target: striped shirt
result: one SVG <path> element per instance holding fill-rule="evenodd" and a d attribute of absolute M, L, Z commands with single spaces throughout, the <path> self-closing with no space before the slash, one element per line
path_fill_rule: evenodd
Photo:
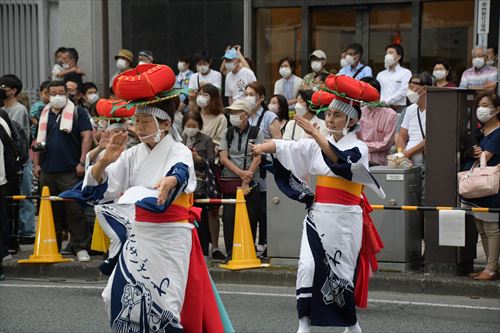
<path fill-rule="evenodd" d="M 479 87 L 483 86 L 488 82 L 497 82 L 498 73 L 496 68 L 491 66 L 485 65 L 481 69 L 477 70 L 473 67 L 468 69 L 463 72 L 460 83 L 459 87 L 462 88 Z"/>

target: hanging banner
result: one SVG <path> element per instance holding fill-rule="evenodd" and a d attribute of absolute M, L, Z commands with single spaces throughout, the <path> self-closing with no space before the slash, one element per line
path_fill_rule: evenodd
<path fill-rule="evenodd" d="M 477 22 L 477 33 L 480 34 L 488 34 L 489 32 L 490 7 L 490 0 L 480 0 L 478 1 Z"/>

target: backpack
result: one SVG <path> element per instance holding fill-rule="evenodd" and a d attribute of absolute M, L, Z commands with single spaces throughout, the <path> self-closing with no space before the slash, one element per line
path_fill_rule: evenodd
<path fill-rule="evenodd" d="M 29 158 L 29 139 L 28 135 L 21 126 L 16 122 L 12 120 L 12 127 L 13 131 L 12 136 L 15 154 L 16 160 L 21 166 L 25 165 Z"/>

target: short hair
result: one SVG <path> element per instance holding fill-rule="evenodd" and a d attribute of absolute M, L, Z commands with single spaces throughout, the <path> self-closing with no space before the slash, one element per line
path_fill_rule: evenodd
<path fill-rule="evenodd" d="M 77 89 L 79 93 L 83 92 L 83 90 L 82 85 L 83 85 L 82 81 L 81 76 L 75 73 L 69 73 L 65 75 L 63 81 L 66 85 L 67 82 L 73 82 L 77 84 Z"/>
<path fill-rule="evenodd" d="M 209 83 L 206 84 L 202 86 L 198 89 L 202 92 L 206 93 L 210 96 L 210 100 L 208 105 L 207 108 L 210 113 L 214 115 L 222 114 L 224 109 L 221 96 L 220 91 L 217 87 Z"/>
<path fill-rule="evenodd" d="M 432 69 L 433 70 L 436 65 L 443 65 L 448 72 L 448 74 L 446 78 L 446 80 L 450 81 L 451 79 L 452 74 L 451 73 L 451 67 L 448 61 L 444 59 L 437 59 L 433 62 Z"/>
<path fill-rule="evenodd" d="M 477 94 L 474 99 L 474 105 L 479 105 L 479 102 L 485 97 L 489 99 L 495 108 L 496 107 L 500 107 L 500 98 L 496 93 L 489 91 L 484 91 Z"/>
<path fill-rule="evenodd" d="M 178 60 L 180 62 L 184 62 L 190 65 L 191 63 L 191 59 L 190 57 L 186 55 L 183 55 L 179 57 Z"/>
<path fill-rule="evenodd" d="M 474 46 L 471 52 L 473 55 L 475 51 L 479 50 L 483 50 L 483 51 L 485 54 L 486 55 L 487 48 L 481 45 L 478 45 Z"/>
<path fill-rule="evenodd" d="M 60 80 L 56 80 L 54 81 L 50 81 L 48 87 L 50 91 L 50 87 L 60 87 L 60 86 L 64 87 L 64 90 L 67 91 L 67 88 L 64 81 Z"/>
<path fill-rule="evenodd" d="M 12 74 L 7 74 L 1 77 L 0 78 L 0 85 L 4 85 L 10 88 L 16 89 L 15 97 L 16 96 L 22 91 L 23 86 L 22 82 L 16 75 Z"/>
<path fill-rule="evenodd" d="M 50 81 L 44 81 L 40 84 L 39 89 L 40 93 L 41 92 L 46 89 L 48 89 Z"/>
<path fill-rule="evenodd" d="M 489 49 L 493 49 L 493 52 L 496 56 L 498 53 L 498 47 L 495 45 L 490 45 L 486 48 Z"/>
<path fill-rule="evenodd" d="M 379 82 L 375 78 L 371 77 L 364 77 L 359 80 L 366 83 L 367 83 L 373 87 L 380 93 L 381 89 L 381 86 Z"/>
<path fill-rule="evenodd" d="M 255 81 L 250 83 L 244 88 L 251 88 L 260 95 L 260 96 L 265 98 L 266 94 L 265 88 L 263 84 L 257 81 Z"/>
<path fill-rule="evenodd" d="M 76 62 L 77 64 L 79 57 L 77 50 L 74 48 L 67 48 L 65 53 L 69 53 L 68 54 L 70 58 L 75 60 L 75 64 Z"/>
<path fill-rule="evenodd" d="M 276 94 L 272 96 L 270 100 L 273 98 L 276 98 L 278 102 L 279 107 L 279 111 L 278 116 L 279 120 L 289 120 L 289 108 L 287 100 L 285 96 L 278 94 Z"/>
<path fill-rule="evenodd" d="M 97 85 L 92 82 L 85 82 L 84 84 L 83 82 L 82 89 L 82 93 L 86 94 L 86 92 L 90 89 L 94 88 L 94 89 L 98 90 Z"/>
<path fill-rule="evenodd" d="M 363 54 L 364 50 L 361 44 L 357 43 L 352 43 L 346 47 L 346 50 L 352 49 L 353 50 L 358 54 L 360 55 L 360 58 Z"/>
<path fill-rule="evenodd" d="M 307 108 L 309 112 L 315 112 L 312 110 L 310 110 L 310 102 L 312 101 L 312 97 L 314 92 L 312 89 L 309 89 L 305 90 L 299 90 L 298 93 L 301 98 L 305 101 L 306 101 Z"/>
<path fill-rule="evenodd" d="M 60 47 L 55 51 L 54 55 L 57 56 L 58 53 L 65 53 L 67 52 L 67 48 L 65 47 Z"/>
<path fill-rule="evenodd" d="M 278 63 L 279 67 L 281 67 L 282 63 L 286 61 L 288 62 L 291 68 L 291 71 L 293 74 L 296 68 L 296 61 L 292 58 L 287 56 L 282 58 L 281 58 Z"/>
<path fill-rule="evenodd" d="M 404 50 L 402 46 L 398 44 L 390 44 L 385 47 L 385 51 L 386 51 L 390 48 L 392 48 L 396 50 L 396 52 L 400 57 L 400 63 L 404 62 L 403 61 L 404 55 Z"/>
<path fill-rule="evenodd" d="M 195 56 L 195 63 L 198 63 L 200 61 L 205 61 L 209 63 L 212 61 L 212 56 L 205 52 L 200 52 L 202 53 L 197 53 Z"/>
<path fill-rule="evenodd" d="M 433 82 L 432 77 L 427 73 L 423 72 L 421 73 L 413 74 L 409 82 L 410 83 L 412 83 L 412 80 L 415 79 L 419 79 L 421 85 L 424 86 L 433 86 Z"/>
<path fill-rule="evenodd" d="M 185 125 L 189 120 L 193 120 L 197 122 L 198 124 L 198 128 L 201 130 L 203 127 L 203 120 L 201 116 L 201 113 L 196 111 L 189 111 L 185 113 L 183 118 L 182 121 L 182 129 L 184 129 Z"/>

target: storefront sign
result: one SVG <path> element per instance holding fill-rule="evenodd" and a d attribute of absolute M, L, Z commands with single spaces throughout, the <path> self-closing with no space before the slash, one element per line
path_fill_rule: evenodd
<path fill-rule="evenodd" d="M 480 0 L 478 1 L 478 5 L 477 30 L 478 28 L 477 33 L 480 34 L 487 34 L 489 33 L 489 29 L 490 7 L 490 0 Z"/>

